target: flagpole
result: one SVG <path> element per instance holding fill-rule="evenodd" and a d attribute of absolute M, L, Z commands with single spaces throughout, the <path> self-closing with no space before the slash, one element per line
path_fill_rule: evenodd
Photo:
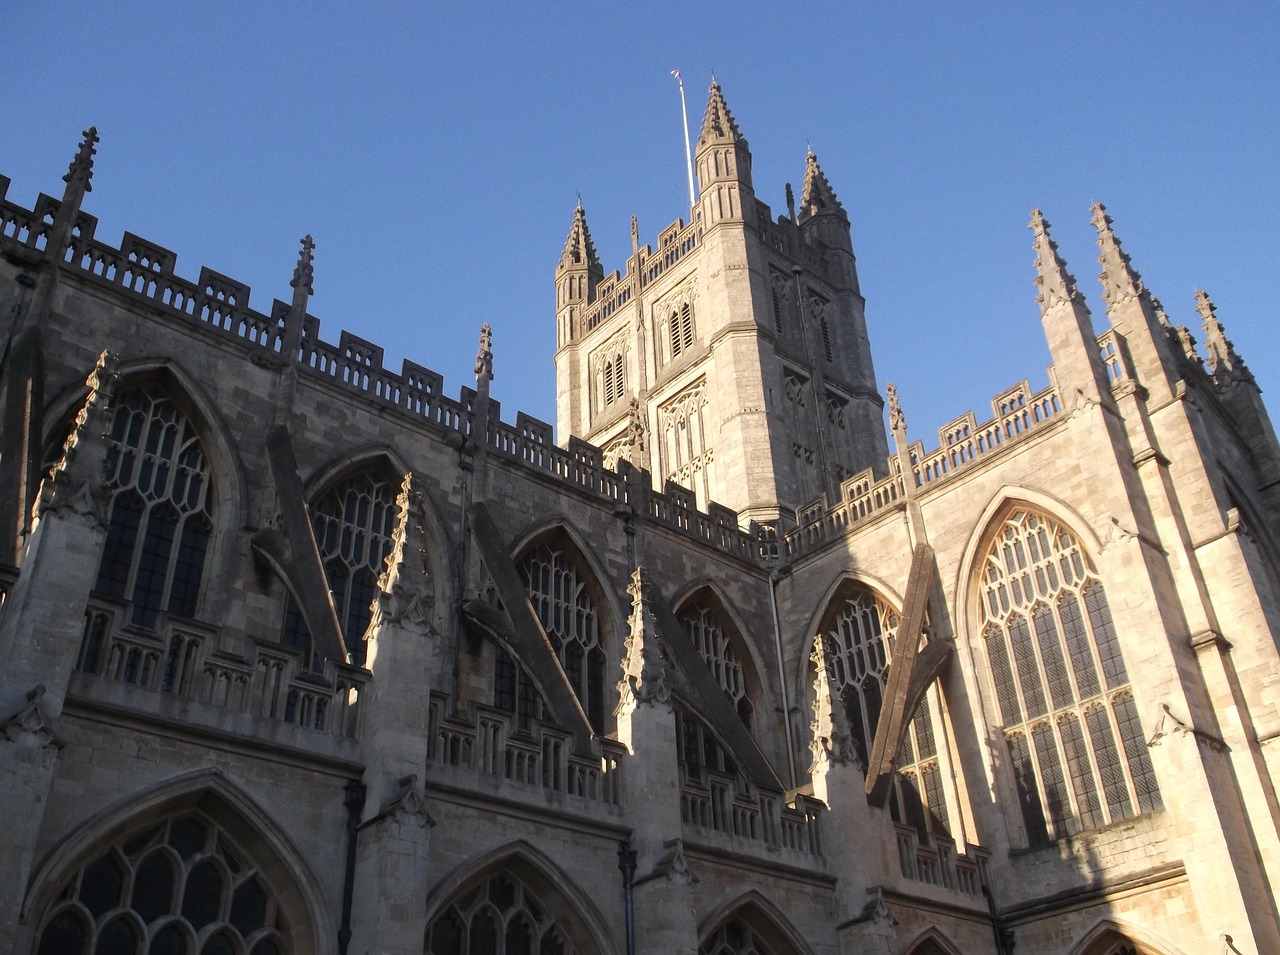
<path fill-rule="evenodd" d="M 682 77 L 678 68 L 670 71 L 673 76 L 677 79 L 679 86 L 682 110 L 682 125 L 684 137 L 688 183 L 689 202 L 691 214 L 695 203 L 694 178 L 687 114 L 687 107 Z"/>

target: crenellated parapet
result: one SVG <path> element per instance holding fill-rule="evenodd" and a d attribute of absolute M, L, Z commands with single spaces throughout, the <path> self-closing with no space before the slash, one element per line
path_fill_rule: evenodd
<path fill-rule="evenodd" d="M 284 345 L 289 304 L 275 299 L 268 315 L 250 306 L 251 286 L 203 266 L 195 283 L 176 274 L 177 253 L 126 231 L 118 248 L 95 239 L 96 218 L 82 213 L 61 260 L 71 273 L 93 286 L 145 306 L 149 313 L 238 346 L 250 362 L 265 365 L 279 362 Z M 616 469 L 605 467 L 601 448 L 571 436 L 567 449 L 554 445 L 551 425 L 520 412 L 513 425 L 500 421 L 500 403 L 490 399 L 485 440 L 490 451 L 590 498 L 615 506 L 626 505 L 656 525 L 729 555 L 748 561 L 757 559 L 762 546 L 757 535 L 739 529 L 737 513 L 712 503 L 706 513 L 696 510 L 692 494 L 675 487 L 670 494 L 649 490 L 649 478 L 634 486 Z M 376 406 L 396 412 L 410 424 L 441 435 L 452 433 L 474 441 L 474 388 L 462 387 L 457 398 L 446 396 L 443 375 L 405 358 L 398 373 L 386 367 L 383 347 L 344 329 L 335 344 L 322 339 L 320 319 L 305 313 L 297 361 L 300 373 Z M 59 201 L 43 194 L 32 211 L 6 200 L 9 179 L 0 177 L 0 251 L 21 262 L 44 252 Z M 697 231 L 678 222 L 663 233 L 657 253 L 645 246 L 640 261 L 662 272 L 696 245 Z M 621 291 L 616 271 L 602 285 L 615 298 Z"/>

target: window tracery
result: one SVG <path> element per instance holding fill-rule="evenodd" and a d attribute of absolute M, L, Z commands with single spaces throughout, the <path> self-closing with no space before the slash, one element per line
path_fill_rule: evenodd
<path fill-rule="evenodd" d="M 900 619 L 895 610 L 865 587 L 855 586 L 847 589 L 827 631 L 830 653 L 831 678 L 844 704 L 859 761 L 865 768 L 878 725 L 891 656 Z M 948 799 L 934 719 L 933 689 L 928 692 L 913 713 L 897 755 L 894 787 L 888 801 L 893 821 L 914 827 L 922 840 L 930 834 L 949 835 Z"/>
<path fill-rule="evenodd" d="M 661 456 L 664 478 L 694 491 L 700 505 L 704 506 L 710 499 L 712 452 L 709 447 L 704 413 L 706 402 L 705 380 L 700 380 L 660 406 L 658 415 L 662 436 Z"/>
<path fill-rule="evenodd" d="M 605 656 L 600 639 L 598 612 L 586 578 L 562 548 L 543 543 L 534 547 L 520 560 L 520 567 L 534 611 L 556 650 L 558 658 L 593 728 L 601 732 L 604 724 L 604 672 Z"/>
<path fill-rule="evenodd" d="M 1018 510 L 1007 518 L 986 555 L 982 573 L 980 623 L 1001 722 L 1028 840 L 1037 845 L 1159 808 L 1161 800 L 1103 585 L 1087 562 L 1078 540 L 1059 523 L 1032 511 Z"/>
<path fill-rule="evenodd" d="M 753 706 L 748 694 L 744 670 L 734 645 L 734 633 L 725 623 L 722 616 L 706 597 L 687 607 L 681 614 L 681 620 L 691 641 L 721 688 L 730 699 L 744 725 L 750 727 Z"/>
<path fill-rule="evenodd" d="M 84 865 L 67 880 L 42 921 L 35 955 L 221 955 L 289 955 L 280 904 L 257 868 L 224 830 L 201 815 L 179 816 L 129 835 Z"/>
<path fill-rule="evenodd" d="M 212 480 L 196 429 L 165 391 L 153 383 L 129 391 L 118 400 L 109 438 L 106 465 L 110 499 L 107 533 L 95 588 L 98 592 L 131 602 L 131 623 L 152 630 L 160 612 L 191 618 L 196 611 L 212 529 Z"/>
<path fill-rule="evenodd" d="M 382 472 L 363 471 L 341 481 L 318 500 L 311 511 L 313 529 L 333 601 L 353 665 L 364 665 L 366 651 L 364 636 L 372 616 L 371 605 L 377 592 L 377 582 L 392 548 L 398 513 L 396 502 L 398 488 Z M 320 662 L 315 655 L 309 630 L 295 601 L 289 598 L 283 634 L 283 642 L 302 651 L 309 667 L 318 669 Z"/>
<path fill-rule="evenodd" d="M 747 906 L 745 911 L 740 910 L 704 939 L 698 950 L 699 955 L 795 955 L 795 948 L 769 920 L 753 906 Z"/>
<path fill-rule="evenodd" d="M 490 877 L 478 886 L 460 894 L 428 927 L 426 955 L 458 955 L 463 952 L 481 955 L 574 955 L 578 950 L 546 905 L 522 881 L 507 873 L 500 873 Z"/>

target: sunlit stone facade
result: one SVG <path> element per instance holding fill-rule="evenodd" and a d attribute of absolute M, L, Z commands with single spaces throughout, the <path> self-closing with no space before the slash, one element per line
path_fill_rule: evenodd
<path fill-rule="evenodd" d="M 506 345 L 482 329 L 474 385 L 450 398 L 439 375 L 410 361 L 393 371 L 377 346 L 345 330 L 333 342 L 310 313 L 311 242 L 305 239 L 288 301 L 251 308 L 247 286 L 207 269 L 184 279 L 172 251 L 129 233 L 115 246 L 98 238 L 85 199 L 97 136 L 87 133 L 59 201 L 42 195 L 32 210 L 0 198 L 0 488 L 0 787 L 0 951 L 51 953 L 687 953 L 737 955 L 1028 953 L 1181 955 L 1280 952 L 1273 887 L 1280 874 L 1275 748 L 1280 732 L 1280 450 L 1253 378 L 1203 293 L 1196 298 L 1204 346 L 1169 321 L 1096 206 L 1107 327 L 1099 332 L 1038 211 L 1032 217 L 1040 318 L 1054 361 L 1046 388 L 1019 383 L 940 429 L 936 448 L 910 436 L 899 396 L 875 378 L 848 216 L 812 154 L 799 198 L 777 217 L 755 196 L 748 143 L 713 84 L 694 157 L 701 195 L 691 212 L 606 275 L 579 207 L 557 270 L 557 428 L 521 413 L 508 423 L 488 391 Z"/>

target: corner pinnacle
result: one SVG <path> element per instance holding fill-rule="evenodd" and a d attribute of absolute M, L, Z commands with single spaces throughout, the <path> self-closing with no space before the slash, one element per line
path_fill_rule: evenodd
<path fill-rule="evenodd" d="M 1032 211 L 1029 226 L 1034 235 L 1033 246 L 1036 254 L 1035 265 L 1038 274 L 1035 282 L 1039 290 L 1037 301 L 1040 305 L 1042 314 L 1047 313 L 1050 308 L 1063 303 L 1081 301 L 1074 277 L 1068 271 L 1049 232 L 1050 224 L 1038 208 Z"/>
<path fill-rule="evenodd" d="M 1197 310 L 1202 318 L 1209 369 L 1216 379 L 1252 377 L 1241 357 L 1236 351 L 1233 344 L 1225 335 L 1225 328 L 1216 316 L 1216 308 L 1204 290 L 1199 290 L 1195 293 Z"/>
<path fill-rule="evenodd" d="M 1098 261 L 1104 267 L 1099 277 L 1103 290 L 1103 298 L 1110 305 L 1131 298 L 1142 296 L 1146 291 L 1141 276 L 1133 267 L 1129 256 L 1123 249 L 1112 228 L 1113 221 L 1101 203 L 1095 203 L 1092 207 L 1092 222 L 1098 233 L 1097 243 L 1101 251 Z"/>
<path fill-rule="evenodd" d="M 70 164 L 68 172 L 63 178 L 68 185 L 68 191 L 78 185 L 82 186 L 84 192 L 92 191 L 91 180 L 93 169 L 93 158 L 96 153 L 96 144 L 101 141 L 95 126 L 91 126 L 82 133 L 83 138 L 76 155 Z"/>

